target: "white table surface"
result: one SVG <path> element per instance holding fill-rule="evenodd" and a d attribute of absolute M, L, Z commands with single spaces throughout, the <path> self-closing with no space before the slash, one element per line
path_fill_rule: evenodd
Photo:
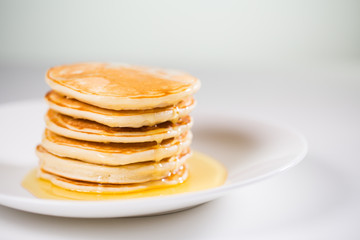
<path fill-rule="evenodd" d="M 282 174 L 272 178 L 237 190 L 219 199 L 192 209 L 176 213 L 158 216 L 135 218 L 91 219 L 76 219 L 45 216 L 23 212 L 0 206 L 0 239 L 97 239 L 260 239 L 360 239 L 360 63 L 341 63 L 298 68 L 260 70 L 256 68 L 241 68 L 229 70 L 211 68 L 207 69 L 192 69 L 192 73 L 201 78 L 203 84 L 201 90 L 197 95 L 199 102 L 195 116 L 203 111 L 213 111 L 238 115 L 249 115 L 268 118 L 288 123 L 296 128 L 307 137 L 309 144 L 309 154 L 301 164 Z M 11 101 L 42 97 L 47 88 L 43 80 L 45 67 L 25 67 L 0 65 L 0 103 Z"/>

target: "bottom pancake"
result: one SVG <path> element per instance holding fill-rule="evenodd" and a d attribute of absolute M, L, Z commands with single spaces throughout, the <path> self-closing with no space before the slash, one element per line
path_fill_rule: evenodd
<path fill-rule="evenodd" d="M 79 192 L 84 192 L 105 193 L 109 194 L 116 193 L 126 193 L 140 191 L 144 191 L 150 189 L 163 187 L 172 186 L 182 183 L 188 178 L 188 169 L 185 163 L 169 176 L 165 178 L 158 180 L 150 181 L 141 183 L 125 184 L 100 184 L 89 182 L 81 181 L 77 181 L 55 175 L 39 169 L 37 173 L 38 177 L 49 181 L 53 184 L 59 187 L 69 190 Z"/>
<path fill-rule="evenodd" d="M 74 159 L 61 157 L 49 153 L 46 149 L 39 145 L 36 150 L 36 153 L 39 159 L 39 165 L 41 169 L 51 174 L 77 181 L 81 181 L 92 182 L 96 184 L 127 184 L 151 181 L 161 179 L 166 177 L 185 163 L 186 160 L 190 157 L 191 153 L 189 149 L 185 150 L 181 154 L 168 158 L 162 160 L 158 162 L 153 161 L 129 164 L 127 165 L 111 166 L 88 163 Z"/>

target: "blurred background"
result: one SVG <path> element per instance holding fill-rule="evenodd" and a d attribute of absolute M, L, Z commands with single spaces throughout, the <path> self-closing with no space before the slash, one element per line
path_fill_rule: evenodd
<path fill-rule="evenodd" d="M 50 66 L 81 61 L 112 61 L 179 69 L 189 72 L 202 80 L 202 87 L 197 96 L 199 103 L 195 114 L 210 112 L 219 116 L 224 113 L 236 116 L 248 115 L 269 118 L 289 123 L 301 131 L 309 140 L 310 152 L 304 162 L 286 174 L 243 190 L 205 209 L 219 218 L 215 223 L 200 209 L 167 219 L 176 222 L 185 234 L 196 225 L 198 233 L 207 233 L 207 237 L 221 236 L 224 231 L 233 236 L 246 236 L 250 239 L 360 239 L 358 224 L 360 220 L 360 181 L 358 172 L 360 151 L 360 0 L 233 0 L 211 1 L 189 0 L 175 1 L 155 0 L 151 1 L 129 0 L 110 1 L 72 0 L 53 1 L 45 0 L 20 1 L 16 0 L 0 0 L 0 103 L 41 98 L 48 89 L 44 81 L 45 72 Z M 237 207 L 238 211 L 224 210 L 225 206 L 234 206 L 240 199 L 246 208 Z M 50 229 L 56 230 L 58 226 L 44 219 L 36 219 Z M 117 226 L 110 224 L 102 227 L 110 232 L 115 231 Z M 200 222 L 206 219 L 210 227 L 193 223 L 192 218 Z M 24 225 L 10 212 L 15 226 Z M 41 227 L 30 231 L 37 236 L 46 236 L 39 233 Z M 158 228 L 151 229 L 161 236 L 167 235 Z M 134 231 L 127 232 L 123 229 L 123 235 L 134 236 Z M 136 220 L 123 223 L 131 227 Z M 143 219 L 141 227 L 149 223 Z M 88 231 L 96 234 L 95 228 Z M 79 230 L 72 229 L 72 234 Z"/>
<path fill-rule="evenodd" d="M 41 0 L 25 1 L 0 0 L 0 74 L 1 88 L 0 101 L 15 100 L 19 98 L 36 98 L 47 89 L 43 81 L 43 76 L 47 68 L 54 65 L 83 61 L 112 61 L 180 69 L 190 72 L 205 82 L 202 94 L 206 94 L 206 86 L 216 87 L 217 91 L 223 92 L 235 90 L 218 84 L 220 80 L 239 88 L 248 81 L 253 85 L 263 84 L 267 86 L 277 86 L 275 73 L 284 74 L 285 71 L 305 71 L 323 68 L 332 70 L 335 66 L 354 64 L 357 69 L 360 58 L 360 1 L 354 0 L 259 0 L 255 1 L 245 0 L 204 1 L 198 0 L 168 1 L 164 0 L 146 1 L 115 0 L 95 1 L 75 0 L 53 1 Z M 242 91 L 240 95 L 249 93 L 254 94 L 253 89 Z M 289 78 L 290 82 L 300 79 Z M 239 100 L 237 95 L 233 102 Z M 307 77 L 300 81 L 306 81 Z"/>
<path fill-rule="evenodd" d="M 0 0 L 0 101 L 11 101 L 19 99 L 38 98 L 48 89 L 44 82 L 43 76 L 49 66 L 82 61 L 112 61 L 179 69 L 189 72 L 199 77 L 203 82 L 203 89 L 199 93 L 200 98 L 205 98 L 209 106 L 224 108 L 242 107 L 246 111 L 253 111 L 254 107 L 242 102 L 257 102 L 264 91 L 273 92 L 274 98 L 282 102 L 291 95 L 290 91 L 308 87 L 309 92 L 323 88 L 323 84 L 341 84 L 332 76 L 355 71 L 359 68 L 360 56 L 360 1 L 354 0 L 259 0 L 255 1 L 245 0 L 204 1 L 198 0 L 169 1 L 163 0 L 148 1 L 112 0 L 99 1 L 71 0 L 58 1 L 36 0 L 30 1 Z M 319 77 L 317 81 L 306 75 L 314 71 L 330 75 L 331 79 Z M 352 78 L 348 84 L 359 86 L 358 82 Z M 227 101 L 220 101 L 225 93 Z M 291 89 L 285 90 L 284 84 L 288 85 Z M 334 70 L 334 74 L 327 71 Z"/>
<path fill-rule="evenodd" d="M 245 0 L 204 1 L 198 0 L 169 1 L 163 0 L 148 1 L 112 0 L 99 1 L 71 0 L 56 1 L 38 0 L 27 1 L 11 0 L 0 0 L 0 101 L 12 101 L 21 98 L 38 98 L 48 89 L 44 83 L 43 76 L 49 66 L 82 61 L 112 61 L 179 69 L 190 72 L 198 77 L 205 83 L 199 97 L 205 97 L 209 105 L 222 107 L 227 105 L 238 104 L 249 99 L 240 97 L 245 95 L 249 97 L 258 96 L 274 88 L 279 89 L 279 78 L 289 78 L 285 83 L 296 89 L 300 82 L 312 81 L 312 77 L 300 76 L 305 72 L 336 68 L 341 75 L 348 68 L 357 69 L 360 58 L 360 1 L 354 0 L 259 0 L 255 1 Z M 214 90 L 228 97 L 225 103 L 214 97 Z M 325 83 L 320 80 L 319 86 L 314 85 L 309 87 L 316 89 Z M 283 75 L 290 71 L 291 77 Z M 325 82 L 335 82 L 326 78 Z"/>
<path fill-rule="evenodd" d="M 164 0 L 146 1 L 111 1 L 107 0 L 103 1 L 48 1 L 44 0 L 24 1 L 2 1 L 0 7 L 0 23 L 1 37 L 0 54 L 2 63 L 57 63 L 90 60 L 123 61 L 144 64 L 166 65 L 175 67 L 185 65 L 203 67 L 237 67 L 250 64 L 271 64 L 275 63 L 328 61 L 360 58 L 360 2 L 355 0 L 276 0 L 238 1 L 234 0 L 216 1 L 168 1 Z"/>

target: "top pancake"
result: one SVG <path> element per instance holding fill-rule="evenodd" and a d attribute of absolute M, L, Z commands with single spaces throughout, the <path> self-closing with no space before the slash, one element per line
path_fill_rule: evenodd
<path fill-rule="evenodd" d="M 200 81 L 196 78 L 188 74 L 176 71 L 134 66 L 121 64 L 101 63 L 78 63 L 80 64 L 64 65 L 50 68 L 46 76 L 46 80 L 52 89 L 62 94 L 76 99 L 89 104 L 104 108 L 118 110 L 138 110 L 149 109 L 168 106 L 175 104 L 188 97 L 198 90 L 200 86 Z"/>

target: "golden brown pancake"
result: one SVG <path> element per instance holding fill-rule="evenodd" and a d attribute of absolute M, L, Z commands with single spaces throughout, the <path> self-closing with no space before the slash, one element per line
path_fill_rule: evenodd
<path fill-rule="evenodd" d="M 200 81 L 196 78 L 188 74 L 177 71 L 135 66 L 121 64 L 103 63 L 78 63 L 80 64 L 65 65 L 54 67 L 49 70 L 46 75 L 46 80 L 52 89 L 64 95 L 95 106 L 116 110 L 133 109 L 137 110 L 158 108 L 173 105 L 190 96 L 198 90 L 200 86 Z"/>
<path fill-rule="evenodd" d="M 149 142 L 153 141 L 160 142 L 165 139 L 177 137 L 189 130 L 192 125 L 192 120 L 190 116 L 186 116 L 180 119 L 176 122 L 167 121 L 153 126 L 144 126 L 139 128 L 115 127 L 111 127 L 92 121 L 81 119 L 77 119 L 64 115 L 50 109 L 45 116 L 46 127 L 54 133 L 70 138 L 81 140 L 99 142 L 121 142 L 125 143 L 138 142 Z"/>
<path fill-rule="evenodd" d="M 190 155 L 190 150 L 187 149 L 182 153 L 169 158 L 163 159 L 158 162 L 151 161 L 147 162 L 130 164 L 119 166 L 112 166 L 93 164 L 73 159 L 60 157 L 54 155 L 45 150 L 44 148 L 39 145 L 36 150 L 37 155 L 40 161 L 39 166 L 42 170 L 52 174 L 77 181 L 84 181 L 105 184 L 119 184 L 138 183 L 161 179 L 166 177 L 183 165 Z"/>
<path fill-rule="evenodd" d="M 188 170 L 186 164 L 185 164 L 178 169 L 178 170 L 173 172 L 170 176 L 159 180 L 150 181 L 141 183 L 125 184 L 99 184 L 90 182 L 82 181 L 77 181 L 48 173 L 38 168 L 38 177 L 45 179 L 49 181 L 55 185 L 71 191 L 84 192 L 107 193 L 125 193 L 138 191 L 150 189 L 155 188 L 166 187 L 179 184 L 185 181 L 188 177 Z"/>
<path fill-rule="evenodd" d="M 120 111 L 101 108 L 84 103 L 77 100 L 66 97 L 53 91 L 51 91 L 44 97 L 48 103 L 50 108 L 65 115 L 71 116 L 75 118 L 85 119 L 93 121 L 112 127 L 131 127 L 136 128 L 144 126 L 150 126 L 171 120 L 176 120 L 181 117 L 187 116 L 192 111 L 195 106 L 195 102 L 193 98 L 188 98 L 173 106 L 144 110 L 120 110 Z"/>
<path fill-rule="evenodd" d="M 191 132 L 188 132 L 178 137 L 164 140 L 159 144 L 155 142 L 135 143 L 104 143 L 83 141 L 64 137 L 54 133 L 46 129 L 41 144 L 45 149 L 54 155 L 76 159 L 91 163 L 111 165 L 122 165 L 139 162 L 152 161 L 159 161 L 164 158 L 170 157 L 179 153 L 188 148 L 191 142 L 192 138 Z"/>

